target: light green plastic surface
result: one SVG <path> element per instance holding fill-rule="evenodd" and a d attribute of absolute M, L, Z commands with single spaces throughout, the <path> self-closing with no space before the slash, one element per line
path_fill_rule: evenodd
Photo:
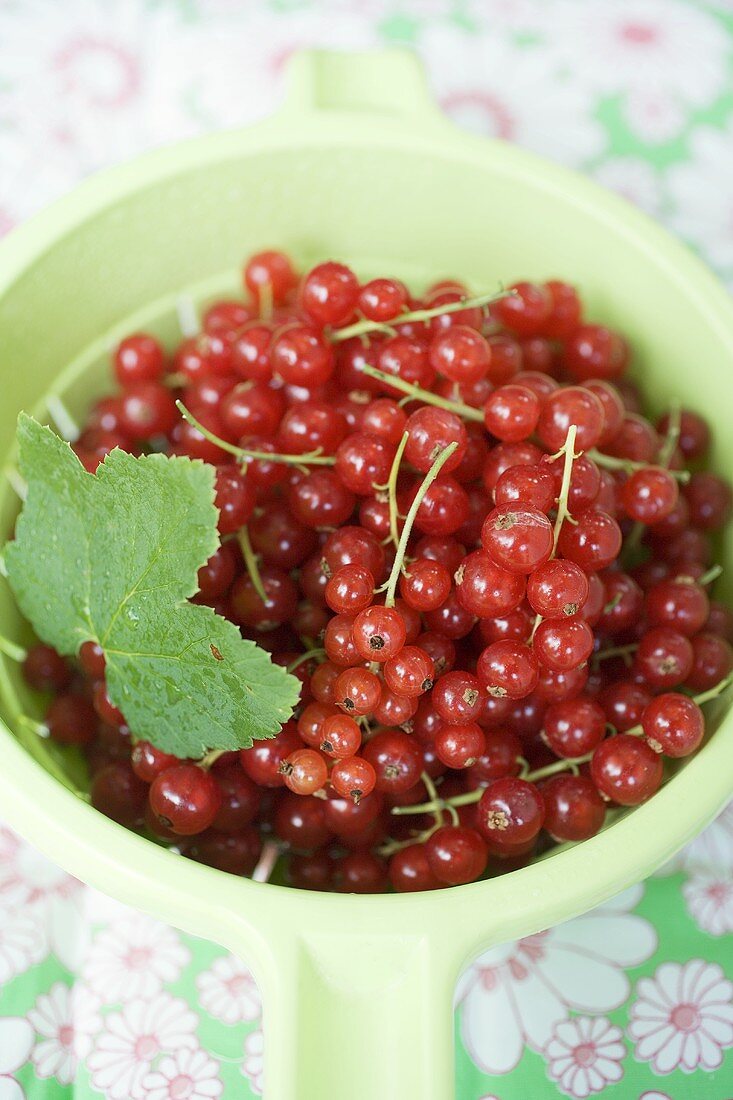
<path fill-rule="evenodd" d="M 289 100 L 277 117 L 244 132 L 219 134 L 159 152 L 96 178 L 10 236 L 0 247 L 0 453 L 10 449 L 18 409 L 44 408 L 40 398 L 52 386 L 79 413 L 105 386 L 103 356 L 118 334 L 143 323 L 172 340 L 176 296 L 186 290 L 198 300 L 235 287 L 243 256 L 262 246 L 284 246 L 303 262 L 330 255 L 352 262 L 361 275 L 390 272 L 417 282 L 444 275 L 458 275 L 478 290 L 519 277 L 566 277 L 579 283 L 593 317 L 617 324 L 632 340 L 637 374 L 657 408 L 673 395 L 708 414 L 716 435 L 714 466 L 733 471 L 733 308 L 726 292 L 694 257 L 641 214 L 586 180 L 509 146 L 469 137 L 450 126 L 430 103 L 415 59 L 396 53 L 355 55 L 307 54 L 294 59 Z M 528 934 L 585 910 L 652 872 L 712 818 L 733 791 L 733 721 L 727 717 L 708 744 L 655 798 L 589 841 L 504 877 L 434 894 L 369 897 L 309 894 L 234 878 L 182 859 L 114 825 L 64 788 L 22 745 L 46 758 L 18 729 L 17 714 L 35 707 L 11 662 L 3 661 L 0 684 L 0 814 L 30 840 L 82 880 L 186 930 L 219 942 L 247 959 L 261 987 L 265 1003 L 267 1100 L 449 1100 L 454 1090 L 451 999 L 458 972 L 481 948 Z M 6 584 L 0 581 L 0 631 L 11 638 L 26 639 Z M 0 523 L 8 533 L 18 502 L 4 483 L 0 491 Z M 731 576 L 733 549 L 728 538 L 722 562 Z"/>

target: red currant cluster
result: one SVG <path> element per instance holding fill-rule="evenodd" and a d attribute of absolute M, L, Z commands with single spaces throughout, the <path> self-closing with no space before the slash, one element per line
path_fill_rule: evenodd
<path fill-rule="evenodd" d="M 653 795 L 662 782 L 664 760 L 694 753 L 705 733 L 701 704 L 721 693 L 733 665 L 731 611 L 707 596 L 716 572 L 710 535 L 727 522 L 732 492 L 719 477 L 698 468 L 710 444 L 707 423 L 693 412 L 674 409 L 654 425 L 641 414 L 637 387 L 625 377 L 629 349 L 616 331 L 584 321 L 578 292 L 565 282 L 518 283 L 507 294 L 471 299 L 460 283 L 440 282 L 416 300 L 397 279 L 379 278 L 363 284 L 341 263 L 321 263 L 299 280 L 287 255 L 270 251 L 251 258 L 243 273 L 248 300 L 217 301 L 204 313 L 202 334 L 183 340 L 170 358 L 152 335 L 135 334 L 122 341 L 113 359 L 121 392 L 96 403 L 75 449 L 90 472 L 113 447 L 193 456 L 215 465 L 222 544 L 200 574 L 197 602 L 212 605 L 299 677 L 302 687 L 298 715 L 275 737 L 243 751 L 184 762 L 136 739 L 104 690 L 104 653 L 91 642 L 82 648 L 76 670 L 45 646 L 32 650 L 24 666 L 30 685 L 57 693 L 44 722 L 53 739 L 82 746 L 91 768 L 93 805 L 116 820 L 179 847 L 185 855 L 236 874 L 250 874 L 265 843 L 287 854 L 286 876 L 295 886 L 361 892 L 423 890 L 475 881 L 486 869 L 513 868 L 553 842 L 584 840 L 601 829 L 609 803 L 632 807 Z"/>

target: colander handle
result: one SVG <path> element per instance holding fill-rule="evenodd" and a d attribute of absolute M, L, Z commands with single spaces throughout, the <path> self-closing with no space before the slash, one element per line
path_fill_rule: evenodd
<path fill-rule="evenodd" d="M 438 944 L 417 933 L 401 935 L 368 931 L 368 906 L 362 927 L 335 937 L 311 935 L 276 946 L 268 972 L 260 976 L 264 1001 L 265 1055 L 265 1100 L 450 1100 L 454 1095 L 453 1020 L 452 1004 L 456 978 L 455 963 Z M 294 903 L 294 921 L 297 917 L 297 899 Z"/>
<path fill-rule="evenodd" d="M 386 116 L 411 116 L 443 126 L 448 125 L 429 92 L 423 67 L 415 54 L 407 50 L 395 48 L 360 52 L 309 50 L 295 54 L 288 65 L 289 88 L 284 107 L 285 114 L 335 111 L 376 114 Z"/>

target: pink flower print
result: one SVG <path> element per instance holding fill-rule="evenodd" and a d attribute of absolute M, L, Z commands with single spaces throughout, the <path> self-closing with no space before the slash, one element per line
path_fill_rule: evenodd
<path fill-rule="evenodd" d="M 179 1050 L 175 1055 L 163 1058 L 157 1069 L 146 1076 L 143 1082 L 144 1100 L 215 1100 L 223 1094 L 223 1084 L 219 1075 L 219 1064 L 201 1049 L 183 1049 Z"/>
<path fill-rule="evenodd" d="M 197 976 L 196 983 L 201 1005 L 209 1014 L 229 1025 L 252 1021 L 258 1018 L 261 1012 L 261 1000 L 259 991 L 252 975 L 243 962 L 230 954 L 216 959 L 210 968 Z"/>
<path fill-rule="evenodd" d="M 681 888 L 690 914 L 700 929 L 713 936 L 720 936 L 733 931 L 733 874 L 729 873 L 700 870 L 690 878 Z"/>
<path fill-rule="evenodd" d="M 46 993 L 39 996 L 34 1007 L 28 1014 L 28 1019 L 40 1037 L 34 1049 L 32 1057 L 37 1076 L 43 1079 L 53 1077 L 66 1086 L 74 1082 L 79 1065 L 91 1050 L 93 1037 L 103 1026 L 99 1013 L 100 1001 L 81 984 L 70 989 L 59 981 Z"/>
<path fill-rule="evenodd" d="M 130 911 L 108 927 L 98 933 L 88 954 L 82 973 L 88 985 L 108 1004 L 133 1000 L 141 997 L 148 998 L 161 990 L 164 984 L 175 981 L 190 958 L 190 952 L 183 944 L 178 933 L 171 928 L 145 915 Z"/>
<path fill-rule="evenodd" d="M 38 914 L 29 910 L 24 910 L 5 912 L 0 907 L 0 985 L 25 972 L 32 966 L 41 961 L 48 953 L 48 941 L 43 923 Z"/>
<path fill-rule="evenodd" d="M 653 978 L 641 978 L 636 987 L 637 998 L 631 1007 L 628 1035 L 635 1043 L 634 1053 L 637 1060 L 650 1063 L 655 1073 L 666 1074 L 676 1069 L 689 1073 L 699 1068 L 710 1071 L 717 1069 L 722 1063 L 723 1051 L 733 1045 L 733 984 L 724 975 L 721 966 L 694 959 L 684 964 L 666 962 L 657 969 Z"/>
<path fill-rule="evenodd" d="M 199 1020 L 183 1000 L 161 993 L 155 996 L 130 1002 L 119 1012 L 109 1013 L 105 1018 L 103 1031 L 98 1036 L 94 1049 L 86 1060 L 93 1087 L 106 1094 L 107 1100 L 140 1100 L 144 1095 L 142 1083 L 150 1072 L 156 1059 L 163 1053 L 175 1053 L 182 1049 L 194 1049 L 198 1046 L 194 1033 Z"/>
<path fill-rule="evenodd" d="M 33 1031 L 27 1020 L 17 1017 L 7 1017 L 0 1020 L 0 1097 L 4 1100 L 23 1100 L 26 1094 L 12 1075 L 24 1065 L 29 1057 L 33 1042 Z"/>
<path fill-rule="evenodd" d="M 585 915 L 542 933 L 492 949 L 481 957 L 459 980 L 458 1001 L 462 1000 L 461 1025 L 464 1043 L 471 1058 L 484 1072 L 494 1075 L 510 1072 L 519 1062 L 526 1046 L 538 1052 L 546 1046 L 556 1025 L 570 1017 L 570 1012 L 609 1013 L 627 1000 L 630 984 L 625 969 L 641 964 L 652 955 L 658 942 L 650 922 L 630 911 L 642 897 L 643 887 L 635 887 Z"/>
<path fill-rule="evenodd" d="M 264 1091 L 264 1039 L 262 1029 L 257 1029 L 247 1035 L 244 1045 L 244 1058 L 242 1064 L 242 1074 L 247 1077 L 251 1091 L 257 1095 L 262 1095 Z"/>
<path fill-rule="evenodd" d="M 140 91 L 141 81 L 140 67 L 137 58 L 119 42 L 80 33 L 64 43 L 51 59 L 51 69 L 56 72 L 63 92 L 70 96 L 77 96 L 95 108 L 103 110 L 116 110 L 129 104 Z"/>
<path fill-rule="evenodd" d="M 84 888 L 81 883 L 54 864 L 29 844 L 22 840 L 9 829 L 0 827 L 0 904 L 10 908 L 27 907 L 40 903 L 45 904 L 55 898 L 69 898 Z"/>
<path fill-rule="evenodd" d="M 580 1016 L 558 1023 L 543 1053 L 548 1065 L 548 1075 L 566 1095 L 582 1100 L 619 1081 L 623 1075 L 621 1063 L 627 1052 L 621 1030 L 604 1017 L 593 1018 Z"/>

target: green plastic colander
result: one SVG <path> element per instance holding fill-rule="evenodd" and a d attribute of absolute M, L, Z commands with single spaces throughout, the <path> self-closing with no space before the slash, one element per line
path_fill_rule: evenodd
<path fill-rule="evenodd" d="M 432 105 L 416 60 L 406 53 L 366 54 L 310 53 L 294 58 L 288 100 L 277 116 L 246 131 L 218 134 L 159 151 L 95 178 L 14 233 L 0 247 L 0 445 L 10 461 L 17 412 L 26 408 L 48 418 L 47 393 L 58 394 L 77 416 L 109 386 L 107 356 L 113 343 L 132 328 L 148 328 L 170 341 L 180 336 L 176 307 L 182 293 L 199 302 L 237 290 L 243 257 L 260 247 L 285 247 L 303 264 L 331 256 L 351 263 L 364 278 L 388 272 L 419 286 L 438 276 L 456 275 L 478 290 L 520 277 L 563 277 L 579 283 L 592 317 L 620 326 L 633 344 L 635 371 L 652 405 L 661 411 L 671 395 L 706 414 L 715 432 L 714 468 L 733 471 L 733 307 L 725 290 L 694 257 L 642 214 L 582 178 L 510 146 L 457 132 Z M 436 893 L 369 897 L 311 894 L 236 878 L 182 859 L 106 820 L 63 785 L 65 775 L 74 781 L 77 761 L 25 732 L 17 717 L 40 712 L 13 662 L 3 659 L 0 677 L 0 814 L 68 871 L 121 900 L 236 952 L 250 964 L 264 996 L 267 1100 L 448 1100 L 454 1093 L 452 994 L 459 971 L 483 948 L 539 930 L 588 909 L 650 873 L 710 821 L 733 791 L 733 721 L 725 719 L 707 745 L 647 804 L 627 814 L 597 837 L 497 879 Z M 20 642 L 29 640 L 6 583 L 0 580 L 0 633 Z M 9 534 L 19 501 L 5 480 L 0 489 L 1 532 Z M 722 546 L 723 586 L 733 570 L 731 535 Z"/>

